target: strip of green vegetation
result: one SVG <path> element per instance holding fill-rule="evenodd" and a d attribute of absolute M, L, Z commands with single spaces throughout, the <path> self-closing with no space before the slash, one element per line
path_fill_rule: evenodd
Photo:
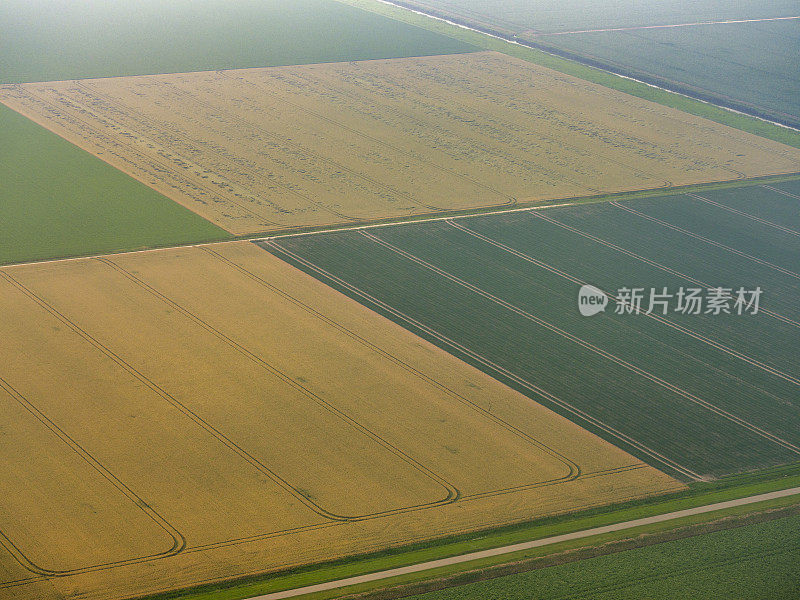
<path fill-rule="evenodd" d="M 149 600 L 239 600 L 273 592 L 305 586 L 496 547 L 563 534 L 729 500 L 800 486 L 800 463 L 718 479 L 714 481 L 692 484 L 687 490 L 669 495 L 591 509 L 577 513 L 554 516 L 516 525 L 422 543 L 276 574 L 214 584 L 185 591 L 151 596 Z M 628 537 L 638 529 L 551 546 L 546 549 L 533 550 L 431 571 L 347 589 L 354 592 L 452 574 L 456 572 L 564 550 Z M 777 500 L 731 509 L 645 527 L 641 531 L 662 531 L 673 527 L 766 508 L 783 506 L 798 502 L 798 495 Z M 309 595 L 316 599 L 334 597 L 342 592 Z"/>
<path fill-rule="evenodd" d="M 495 207 L 485 207 L 467 210 L 438 212 L 434 215 L 421 215 L 382 219 L 337 225 L 331 225 L 295 228 L 289 231 L 272 233 L 268 237 L 286 237 L 300 234 L 350 229 L 366 225 L 391 225 L 403 223 L 422 222 L 436 219 L 497 213 L 506 210 L 512 210 L 551 206 L 562 204 L 579 205 L 665 196 L 665 188 L 654 189 L 558 199 L 545 201 L 521 202 L 508 209 L 499 209 Z M 670 194 L 687 193 L 698 193 L 716 190 L 745 188 L 769 184 L 800 181 L 800 174 L 769 176 L 748 179 L 673 187 L 668 189 Z M 259 239 L 267 236 L 245 235 L 237 239 Z"/>
<path fill-rule="evenodd" d="M 0 104 L 0 264 L 199 242 L 229 239 L 230 235 L 216 226 L 6 107 Z"/>
<path fill-rule="evenodd" d="M 742 598 L 771 600 L 779 598 L 796 598 L 800 592 L 800 563 L 796 560 L 800 547 L 800 516 L 790 516 L 774 520 L 672 541 L 580 561 L 474 583 L 411 597 L 417 600 L 456 600 L 476 598 L 503 598 L 507 600 L 590 598 L 597 600 L 638 600 L 642 598 L 678 599 L 689 598 Z"/>
<path fill-rule="evenodd" d="M 685 528 L 700 527 L 710 522 L 728 518 L 748 519 L 766 511 L 793 509 L 798 505 L 798 496 L 756 503 L 751 505 L 722 510 L 629 529 L 624 531 L 598 535 L 587 538 L 558 543 L 543 547 L 470 562 L 353 586 L 346 588 L 347 597 L 364 594 L 371 600 L 377 600 L 386 595 L 393 597 L 391 593 L 395 588 L 425 587 L 433 581 L 445 579 L 455 580 L 454 585 L 461 585 L 475 581 L 474 575 L 475 571 L 488 571 L 509 566 L 510 564 L 541 559 L 563 553 L 578 552 L 589 549 L 599 549 L 605 545 L 620 543 L 641 536 L 669 536 L 676 530 Z M 308 594 L 302 596 L 303 600 L 325 600 L 342 597 L 343 590 Z"/>
<path fill-rule="evenodd" d="M 134 3 L 112 2 L 55 2 L 40 0 L 5 0 L 0 6 L 0 82 L 10 83 L 258 67 L 468 52 L 477 49 L 464 42 L 405 23 L 328 0 L 242 0 L 235 2 L 224 0 L 175 0 L 168 2 L 149 0 Z"/>
<path fill-rule="evenodd" d="M 341 2 L 435 31 L 484 49 L 497 51 L 648 100 L 798 148 L 800 148 L 800 132 L 775 125 L 765 121 L 731 111 L 607 72 L 521 45 L 515 44 L 406 10 L 382 3 L 376 0 L 336 0 Z"/>

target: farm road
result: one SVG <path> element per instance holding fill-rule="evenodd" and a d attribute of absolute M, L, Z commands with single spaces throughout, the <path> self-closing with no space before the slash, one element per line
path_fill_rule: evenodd
<path fill-rule="evenodd" d="M 329 582 L 254 597 L 248 600 L 277 600 L 296 597 L 312 593 L 342 588 L 353 585 L 386 579 L 394 577 L 506 554 L 607 533 L 630 529 L 644 525 L 653 524 L 774 499 L 800 494 L 800 486 L 788 489 L 692 508 L 575 532 L 446 558 Z"/>

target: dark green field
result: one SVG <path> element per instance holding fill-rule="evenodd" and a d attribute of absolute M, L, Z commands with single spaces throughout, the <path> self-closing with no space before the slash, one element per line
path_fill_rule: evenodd
<path fill-rule="evenodd" d="M 768 21 L 654 29 L 619 29 L 720 21 L 794 17 L 800 16 L 796 2 L 778 0 L 756 3 L 733 3 L 722 0 L 702 0 L 690 3 L 675 0 L 653 3 L 630 0 L 612 3 L 572 0 L 555 4 L 542 1 L 506 0 L 402 0 L 401 4 L 414 7 L 511 38 L 522 40 L 570 58 L 632 77 L 707 101 L 796 127 L 800 126 L 800 75 L 796 58 L 800 52 L 800 20 Z M 618 31 L 585 32 L 596 29 L 614 29 Z"/>
<path fill-rule="evenodd" d="M 479 598 L 502 598 L 506 600 L 565 600 L 569 599 L 620 600 L 711 598 L 780 600 L 800 597 L 800 516 L 790 516 L 771 521 L 664 543 L 585 560 L 447 589 L 412 597 L 416 600 L 463 600 Z"/>
<path fill-rule="evenodd" d="M 67 256 L 99 253 L 153 246 L 230 238 L 226 232 L 149 188 L 2 105 L 0 107 L 0 264 Z"/>
<path fill-rule="evenodd" d="M 7 0 L 0 5 L 0 83 L 10 83 L 243 68 L 442 54 L 475 50 L 463 42 L 329 0 L 216 0 L 159 2 L 155 0 L 131 3 L 58 0 Z"/>
<path fill-rule="evenodd" d="M 599 64 L 612 66 L 616 71 L 703 99 L 797 127 L 800 123 L 800 72 L 795 58 L 800 55 L 800 20 L 793 20 L 704 26 L 531 37 L 537 43 L 595 59 Z"/>
<path fill-rule="evenodd" d="M 688 196 L 672 196 L 477 217 L 281 239 L 270 250 L 382 313 L 658 467 L 690 479 L 796 461 L 800 453 L 800 315 L 796 301 L 800 291 L 800 240 L 789 225 L 799 200 L 763 187 L 704 191 L 705 202 Z M 674 313 L 674 299 L 666 318 L 614 314 L 613 299 L 606 312 L 587 319 L 577 311 L 577 293 L 581 283 L 590 283 L 612 294 L 622 287 L 666 288 L 675 295 L 680 287 L 763 288 L 759 315 L 683 315 Z M 750 218 L 708 202 L 715 202 L 740 211 L 748 200 L 758 207 Z M 799 184 L 792 182 L 773 186 L 792 195 Z M 752 219 L 775 218 L 772 226 Z M 281 247 L 301 258 L 286 257 Z"/>

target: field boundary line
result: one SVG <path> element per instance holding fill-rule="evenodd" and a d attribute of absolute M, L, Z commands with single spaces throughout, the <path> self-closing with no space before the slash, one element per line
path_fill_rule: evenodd
<path fill-rule="evenodd" d="M 215 190 L 200 182 L 193 181 L 184 176 L 177 171 L 171 169 L 169 165 L 165 166 L 161 161 L 153 157 L 149 157 L 145 155 L 132 143 L 126 140 L 113 140 L 99 130 L 82 119 L 70 113 L 50 100 L 45 99 L 32 92 L 29 88 L 22 88 L 20 84 L 15 84 L 23 93 L 35 102 L 51 107 L 50 111 L 58 114 L 61 118 L 73 123 L 77 122 L 86 130 L 91 131 L 94 137 L 105 140 L 106 145 L 105 150 L 121 160 L 126 160 L 118 154 L 114 148 L 115 144 L 123 146 L 127 148 L 145 164 L 149 161 L 154 164 L 173 175 L 177 180 L 189 185 L 192 192 L 194 192 L 194 188 L 204 191 L 212 197 L 220 198 L 227 200 Z M 23 113 L 12 108 L 14 110 L 25 116 L 59 137 L 66 139 L 62 134 L 54 130 L 52 126 L 45 125 L 46 120 Z M 255 217 L 269 222 L 279 227 L 280 223 L 275 223 L 266 218 L 247 207 L 236 202 L 232 202 L 234 205 Z M 152 186 L 140 175 L 135 175 L 122 171 L 127 175 L 149 187 Z M 83 150 L 102 160 L 115 169 L 122 170 L 105 159 L 94 154 L 85 149 Z M 195 202 L 203 203 L 203 200 L 198 199 L 184 189 L 183 193 L 190 197 Z M 193 212 L 189 207 L 175 200 L 170 200 Z M 204 219 L 214 224 L 211 220 L 196 213 Z M 228 233 L 230 232 L 219 225 L 216 225 Z M 78 104 L 73 99 L 72 103 Z M 77 144 L 73 144 L 79 147 L 81 147 Z M 63 129 L 67 128 L 62 125 Z M 110 139 L 112 143 L 108 143 Z"/>
<path fill-rule="evenodd" d="M 498 364 L 408 315 L 372 296 L 366 292 L 280 245 L 276 242 L 271 240 L 262 243 L 291 258 L 295 262 L 331 281 L 339 286 L 364 299 L 369 303 L 409 324 L 414 328 L 452 348 L 458 353 L 486 366 L 492 371 L 572 414 L 591 426 L 605 432 L 631 447 L 689 479 L 702 482 L 705 478 L 620 431 L 519 376 Z"/>
<path fill-rule="evenodd" d="M 764 188 L 785 196 L 800 200 L 800 196 L 772 186 L 767 184 L 759 186 Z"/>
<path fill-rule="evenodd" d="M 105 264 L 162 302 L 175 309 L 181 314 L 198 325 L 243 356 L 257 364 L 285 383 L 324 408 L 343 421 L 445 489 L 447 493 L 444 499 L 433 502 L 376 513 L 352 516 L 335 514 L 323 508 L 300 491 L 285 479 L 248 452 L 236 444 L 240 451 L 271 474 L 321 512 L 322 516 L 335 520 L 349 522 L 370 519 L 375 517 L 454 502 L 460 497 L 460 491 L 441 476 L 360 423 L 358 421 L 288 376 L 228 336 L 207 323 L 199 317 L 113 261 L 102 257 L 93 259 Z"/>
<path fill-rule="evenodd" d="M 770 268 L 796 279 L 800 279 L 800 274 L 784 268 L 765 260 L 746 253 L 739 250 L 693 232 L 668 222 L 646 214 L 639 211 L 628 206 L 625 206 L 618 201 L 610 201 L 608 204 L 675 231 L 703 242 L 720 248 L 752 261 Z"/>
<path fill-rule="evenodd" d="M 724 344 L 670 320 L 663 315 L 655 313 L 648 313 L 637 309 L 636 315 L 640 314 L 656 321 L 742 361 L 796 385 L 800 386 L 800 379 L 785 373 L 780 370 L 729 347 Z M 492 238 L 461 225 L 453 222 L 447 222 L 452 226 L 474 237 L 492 245 L 580 286 L 589 284 L 589 283 L 545 262 L 532 257 Z M 619 300 L 616 295 L 601 289 L 605 295 L 614 300 Z M 799 453 L 800 448 L 796 448 Z"/>
<path fill-rule="evenodd" d="M 271 284 L 234 261 L 209 248 L 200 248 L 204 251 L 213 256 L 226 265 L 237 270 L 260 285 L 289 301 L 328 325 L 340 331 L 363 346 L 391 361 L 409 373 L 444 392 L 452 398 L 468 407 L 485 418 L 504 428 L 511 433 L 528 442 L 559 460 L 569 468 L 571 474 L 566 477 L 556 480 L 576 478 L 582 474 L 582 470 L 580 466 L 569 458 L 530 435 L 466 398 L 442 383 L 420 371 L 379 346 L 370 342 L 345 326 L 311 307 L 278 287 Z M 539 482 L 535 485 L 548 482 Z"/>
<path fill-rule="evenodd" d="M 370 220 L 357 225 L 341 225 L 334 223 L 326 224 L 320 228 L 292 227 L 240 235 L 231 234 L 231 238 L 211 241 L 186 242 L 182 244 L 158 246 L 137 249 L 109 251 L 52 258 L 11 262 L 0 265 L 0 269 L 84 260 L 100 257 L 107 257 L 190 248 L 198 248 L 228 243 L 245 242 L 257 243 L 288 238 L 329 234 L 375 228 L 384 228 L 450 220 L 468 219 L 501 214 L 543 210 L 595 204 L 612 204 L 612 197 L 623 196 L 619 201 L 626 201 L 670 196 L 669 190 L 658 188 L 609 193 L 599 197 L 582 197 L 551 200 L 544 200 L 537 204 L 525 202 L 525 206 L 518 206 L 513 208 L 484 210 L 488 207 L 460 211 L 446 211 L 451 214 L 429 213 L 393 220 Z M 732 180 L 691 184 L 691 187 L 724 186 L 726 190 L 730 187 L 767 187 L 757 182 L 764 177 L 756 177 L 744 181 Z M 800 180 L 800 172 L 786 175 L 790 181 Z M 682 186 L 674 189 L 676 194 L 681 193 Z M 626 198 L 634 194 L 636 198 Z M 773 177 L 785 177 L 780 174 Z"/>
<path fill-rule="evenodd" d="M 0 531 L 0 543 L 24 568 L 38 575 L 46 577 L 60 577 L 83 573 L 125 565 L 137 564 L 143 562 L 175 555 L 186 550 L 186 539 L 182 534 L 135 492 L 115 475 L 97 459 L 44 413 L 4 379 L 0 376 L 0 389 L 4 390 L 10 397 L 33 416 L 47 429 L 130 501 L 151 520 L 169 535 L 172 540 L 172 547 L 168 550 L 150 555 L 73 569 L 65 570 L 46 569 L 37 565 L 26 556 L 3 531 Z"/>
<path fill-rule="evenodd" d="M 178 131 L 175 127 L 169 123 L 153 124 L 148 117 L 138 110 L 125 105 L 122 101 L 109 98 L 107 94 L 88 87 L 84 80 L 70 80 L 82 96 L 78 98 L 66 91 L 58 90 L 62 97 L 75 104 L 82 110 L 89 112 L 97 118 L 97 110 L 92 105 L 92 100 L 99 100 L 111 108 L 114 112 L 110 115 L 101 115 L 98 120 L 109 121 L 117 125 L 124 131 L 132 131 L 138 139 L 159 148 L 165 148 L 162 144 L 156 141 L 146 132 L 133 132 L 131 127 L 123 125 L 118 115 L 122 115 L 151 131 L 158 130 L 158 126 L 168 126 L 171 134 L 177 137 L 182 137 L 191 144 L 192 140 L 185 132 Z M 268 222 L 277 227 L 286 226 L 281 223 L 273 221 L 268 217 L 245 205 L 218 193 L 212 188 L 203 183 L 195 182 L 198 186 L 227 201 L 254 217 Z M 205 170 L 185 154 L 173 153 L 182 161 L 192 164 L 197 171 Z M 163 166 L 162 162 L 154 160 L 148 155 L 136 149 L 139 156 Z M 252 190 L 238 182 L 234 184 L 256 198 Z M 131 148 L 137 147 L 127 136 L 120 136 L 127 138 L 123 144 Z M 278 210 L 287 210 L 271 201 L 266 201 Z M 178 172 L 168 164 L 165 168 L 172 174 Z M 204 148 L 215 154 L 220 155 L 217 151 L 208 146 Z M 216 175 L 230 182 L 225 175 Z M 87 125 L 97 131 L 97 126 Z M 90 108 L 86 109 L 87 99 Z M 189 181 L 188 177 L 184 177 L 184 181 Z M 199 215 L 203 218 L 210 221 L 207 217 Z M 116 141 L 115 137 L 110 140 Z"/>
<path fill-rule="evenodd" d="M 420 572 L 518 552 L 546 546 L 635 528 L 742 506 L 765 501 L 789 497 L 800 493 L 800 486 L 774 492 L 770 492 L 753 496 L 632 520 L 539 539 L 420 563 L 313 585 L 253 597 L 248 600 L 281 600 L 313 593 L 337 589 L 353 585 L 386 579 L 397 576 Z"/>
<path fill-rule="evenodd" d="M 674 90 L 612 69 L 610 65 L 596 61 L 590 63 L 582 56 L 573 53 L 569 56 L 557 53 L 554 48 L 532 42 L 528 43 L 517 35 L 487 28 L 481 28 L 481 24 L 471 25 L 457 21 L 458 16 L 440 16 L 430 12 L 426 12 L 420 7 L 414 7 L 390 0 L 373 0 L 377 3 L 450 25 L 454 27 L 482 35 L 504 43 L 535 51 L 563 61 L 574 63 L 593 70 L 654 89 L 728 112 L 757 120 L 779 128 L 800 133 L 800 128 L 767 118 L 744 110 L 728 107 L 683 91 Z M 680 108 L 673 109 L 711 120 L 766 139 L 773 139 L 764 135 L 750 131 L 741 127 L 699 115 Z M 573 75 L 556 67 L 552 66 L 547 68 L 587 81 L 592 81 L 584 76 Z M 611 85 L 593 82 L 599 85 L 641 98 L 642 96 L 619 89 Z M 344 3 L 353 5 L 353 0 L 336 0 Z M 670 106 L 658 100 L 649 100 L 663 106 Z"/>
<path fill-rule="evenodd" d="M 34 416 L 37 420 L 89 465 L 146 514 L 173 539 L 173 546 L 167 551 L 153 555 L 147 558 L 168 556 L 182 552 L 186 546 L 186 541 L 182 534 L 89 452 L 9 383 L 0 376 L 0 387 L 15 401 Z M 62 572 L 44 569 L 35 565 L 22 554 L 5 534 L 0 531 L 0 536 L 10 543 L 15 550 L 9 549 L 18 561 L 20 556 L 25 560 L 20 563 L 35 573 L 47 576 L 57 576 L 92 570 L 108 565 L 101 565 Z M 0 271 L 0 276 L 30 300 L 37 304 L 59 320 L 63 320 L 47 307 L 42 301 L 23 285 L 7 273 Z M 122 563 L 108 563 L 111 564 L 129 564 L 129 560 Z M 138 562 L 144 559 L 131 559 Z M 14 550 L 19 552 L 18 557 Z"/>
<path fill-rule="evenodd" d="M 799 20 L 800 16 L 789 16 L 787 17 L 774 17 L 750 19 L 730 20 L 698 22 L 658 25 L 649 25 L 614 28 L 595 29 L 553 32 L 548 32 L 534 33 L 535 37 L 566 35 L 572 34 L 595 33 L 641 30 L 674 28 L 709 25 L 733 24 L 793 20 Z"/>
<path fill-rule="evenodd" d="M 55 317 L 87 342 L 105 355 L 115 363 L 200 427 L 259 471 L 266 475 L 287 492 L 305 504 L 310 510 L 323 517 L 334 520 L 342 520 L 327 515 L 325 511 L 315 505 L 304 496 L 295 494 L 292 487 L 278 476 L 241 448 L 234 442 L 151 380 L 121 357 L 67 317 L 7 273 L 0 272 L 0 274 L 8 279 L 36 303 Z"/>
<path fill-rule="evenodd" d="M 757 222 L 777 229 L 795 236 L 800 237 L 800 231 L 795 230 L 756 216 L 741 210 L 735 209 L 724 204 L 693 193 L 686 193 L 685 195 L 697 200 L 714 206 Z"/>
<path fill-rule="evenodd" d="M 444 270 L 367 232 L 360 232 L 363 236 L 448 279 L 531 321 L 636 374 L 643 377 L 683 398 L 708 410 L 762 437 L 800 455 L 800 448 L 794 445 L 719 407 L 625 360 L 518 307 Z"/>
<path fill-rule="evenodd" d="M 711 287 L 709 284 L 677 270 L 657 262 L 644 256 L 575 227 L 564 223 L 553 218 L 545 215 L 540 211 L 531 211 L 531 215 L 557 226 L 581 236 L 661 270 L 676 276 L 696 285 L 707 288 Z M 768 309 L 760 309 L 760 311 L 778 320 L 790 325 L 800 328 L 800 322 Z"/>

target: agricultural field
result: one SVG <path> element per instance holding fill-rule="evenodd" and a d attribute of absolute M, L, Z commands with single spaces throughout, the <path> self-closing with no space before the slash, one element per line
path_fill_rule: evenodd
<path fill-rule="evenodd" d="M 795 598 L 800 594 L 800 568 L 797 557 L 800 547 L 800 516 L 791 516 L 770 521 L 716 532 L 519 574 L 410 597 L 410 600 L 471 600 L 477 598 L 503 598 L 507 600 L 561 600 L 591 598 L 595 600 L 640 600 L 644 598 L 657 598 L 665 600 L 681 600 L 687 598 L 747 598 L 753 600 L 767 600 Z"/>
<path fill-rule="evenodd" d="M 0 3 L 0 84 L 185 71 L 442 54 L 474 50 L 469 44 L 330 0 L 269 0 L 230 2 L 219 0 L 160 2 L 70 2 L 59 0 L 8 0 Z M 229 234 L 112 167 L 3 106 L 0 102 L 0 264 L 230 238 Z"/>
<path fill-rule="evenodd" d="M 726 1 L 566 0 L 555 9 L 543 0 L 141 0 L 133 3 L 84 0 L 5 0 L 0 12 L 0 600 L 235 600 L 325 583 L 324 599 L 359 587 L 345 578 L 408 568 L 409 582 L 512 561 L 534 546 L 538 557 L 640 534 L 675 524 L 798 503 L 800 445 L 800 131 L 752 115 L 800 123 L 796 0 L 736 6 Z M 702 590 L 725 596 L 741 578 L 771 598 L 795 592 L 798 519 L 789 508 L 738 530 L 692 529 L 699 537 L 654 545 L 426 596 L 430 600 L 466 597 L 629 598 Z M 662 292 L 664 310 L 624 310 L 623 296 L 632 290 Z M 758 290 L 758 306 L 729 303 L 714 312 L 710 299 L 723 291 Z M 677 310 L 685 291 L 703 294 L 705 310 Z M 476 30 L 412 11 L 409 6 L 476 26 Z M 581 304 L 587 285 L 607 306 Z M 659 576 L 636 577 L 644 563 Z M 637 79 L 692 93 L 679 95 Z"/>
<path fill-rule="evenodd" d="M 796 172 L 800 167 L 800 150 L 651 103 L 493 51 L 443 56 L 15 85 L 0 87 L 0 101 L 236 235 L 423 215 L 431 213 L 508 206 L 520 203 Z"/>
<path fill-rule="evenodd" d="M 687 480 L 699 480 L 734 472 L 796 461 L 800 455 L 800 335 L 796 298 L 800 292 L 800 232 L 797 227 L 798 180 L 773 185 L 732 188 L 685 195 L 509 212 L 500 214 L 305 236 L 273 238 L 260 243 L 267 249 L 549 407 L 660 468 Z M 678 293 L 679 288 L 763 289 L 758 314 L 708 314 L 677 314 L 674 298 L 665 316 L 657 305 L 654 314 L 617 314 L 614 298 L 625 287 Z M 578 313 L 578 289 L 588 282 L 612 298 L 606 311 L 587 319 Z"/>
<path fill-rule="evenodd" d="M 144 0 L 135 4 L 74 2 L 61 0 L 5 0 L 0 6 L 0 83 L 19 83 L 242 68 L 444 54 L 474 50 L 471 45 L 331 0 L 239 0 L 235 2 L 224 0 L 176 0 L 166 3 L 155 0 Z"/>
<path fill-rule="evenodd" d="M 795 66 L 795 59 L 800 53 L 800 19 L 790 20 L 637 30 L 618 32 L 598 32 L 570 35 L 536 36 L 532 39 L 543 46 L 569 52 L 612 67 L 615 71 L 705 100 L 795 127 L 800 127 L 800 74 Z"/>
<path fill-rule="evenodd" d="M 420 9 L 430 9 L 451 17 L 478 22 L 485 25 L 501 27 L 504 32 L 519 35 L 526 33 L 554 33 L 574 30 L 673 24 L 686 22 L 687 14 L 697 21 L 725 20 L 796 16 L 797 6 L 793 0 L 769 0 L 765 2 L 735 4 L 725 0 L 693 0 L 690 4 L 684 0 L 664 0 L 654 3 L 638 0 L 616 0 L 612 2 L 599 2 L 595 0 L 564 0 L 557 5 L 545 0 L 392 0 L 396 4 L 414 6 Z"/>
<path fill-rule="evenodd" d="M 153 246 L 227 239 L 228 233 L 195 214 L 8 108 L 0 105 L 0 227 L 0 264 Z"/>
<path fill-rule="evenodd" d="M 608 3 L 574 0 L 556 5 L 518 0 L 450 0 L 446 1 L 404 0 L 396 4 L 416 8 L 501 34 L 565 56 L 718 104 L 795 127 L 800 126 L 800 75 L 795 67 L 795 58 L 800 50 L 800 15 L 796 2 L 781 0 L 757 3 L 735 3 L 713 0 L 688 3 L 677 0 L 653 3 L 630 0 Z"/>
<path fill-rule="evenodd" d="M 684 488 L 684 485 L 311 278 L 247 241 L 0 268 L 0 433 L 5 441 L 0 447 L 0 596 L 28 600 L 64 596 L 99 599 L 129 597 L 320 561 L 346 555 Z"/>

